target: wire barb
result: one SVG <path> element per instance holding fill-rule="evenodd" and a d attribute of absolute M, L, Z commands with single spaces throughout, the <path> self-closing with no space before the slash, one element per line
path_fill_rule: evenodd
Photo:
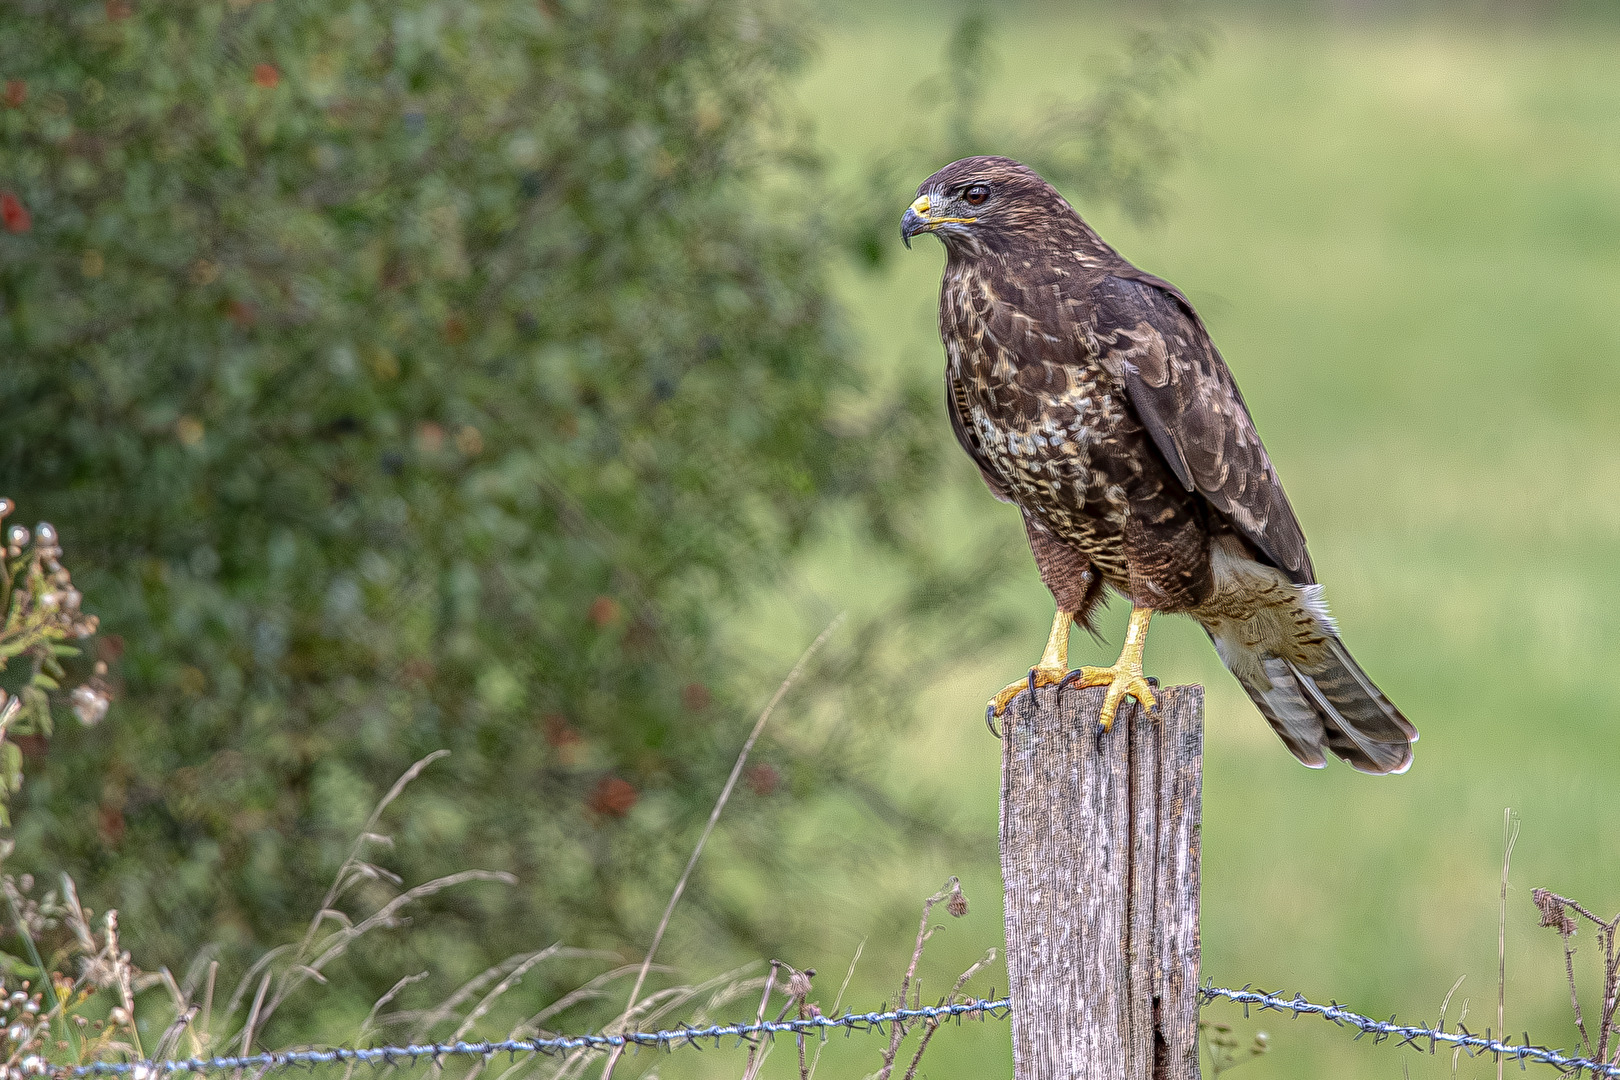
<path fill-rule="evenodd" d="M 644 1047 L 671 1049 L 683 1045 L 696 1045 L 698 1039 L 735 1037 L 740 1040 L 779 1034 L 814 1034 L 840 1028 L 864 1031 L 879 1030 L 886 1023 L 926 1020 L 941 1021 L 953 1018 L 1004 1019 L 1011 1013 L 1009 998 L 979 999 L 946 1005 L 784 1020 L 674 1028 L 650 1032 L 633 1032 L 471 1042 L 462 1041 L 367 1048 L 338 1048 L 171 1060 L 89 1064 L 62 1071 L 64 1077 L 115 1076 L 137 1075 L 141 1080 L 180 1073 L 208 1074 L 243 1069 L 277 1070 L 348 1063 L 393 1064 L 399 1058 L 438 1060 L 454 1056 L 486 1057 L 497 1053 L 554 1055 L 578 1050 L 608 1051 Z"/>
<path fill-rule="evenodd" d="M 1246 1012 L 1252 1006 L 1265 1010 L 1289 1011 L 1296 1018 L 1302 1014 L 1319 1016 L 1337 1025 L 1358 1028 L 1357 1039 L 1366 1034 L 1374 1035 L 1374 1044 L 1390 1037 L 1400 1037 L 1399 1046 L 1415 1045 L 1418 1039 L 1427 1040 L 1430 1054 L 1438 1044 L 1455 1046 L 1473 1056 L 1485 1053 L 1518 1061 L 1522 1069 L 1527 1061 L 1546 1064 L 1572 1074 L 1586 1069 L 1594 1078 L 1620 1079 L 1620 1065 L 1604 1063 L 1590 1058 L 1567 1055 L 1560 1051 L 1531 1044 L 1527 1031 L 1519 1045 L 1492 1037 L 1488 1031 L 1485 1035 L 1470 1034 L 1460 1023 L 1455 1033 L 1422 1025 L 1399 1024 L 1392 1015 L 1389 1021 L 1375 1020 L 1334 1003 L 1327 1005 L 1312 1003 L 1297 994 L 1290 998 L 1271 994 L 1259 989 L 1234 990 L 1207 985 L 1199 991 L 1205 1002 L 1224 999 L 1243 1006 Z"/>
<path fill-rule="evenodd" d="M 884 1025 L 956 1019 L 1006 1019 L 1013 1011 L 1010 996 L 949 1004 L 823 1016 L 609 1034 L 562 1035 L 557 1037 L 356 1048 L 345 1047 L 205 1058 L 90 1064 L 59 1071 L 61 1077 L 132 1076 L 145 1080 L 185 1073 L 205 1075 L 244 1069 L 268 1071 L 351 1063 L 385 1065 L 461 1056 L 486 1058 L 498 1053 L 554 1055 L 582 1050 L 611 1052 L 646 1047 L 669 1050 L 698 1044 L 699 1039 L 750 1041 L 782 1034 L 824 1036 L 831 1031 L 889 1034 Z M 1456 1031 L 1373 1019 L 1333 1002 L 1325 1005 L 1311 1002 L 1299 994 L 1281 997 L 1247 985 L 1236 990 L 1206 984 L 1197 990 L 1204 1004 L 1223 999 L 1249 1009 L 1318 1016 L 1340 1027 L 1356 1028 L 1357 1036 L 1372 1035 L 1372 1045 L 1396 1037 L 1396 1046 L 1418 1048 L 1422 1039 L 1432 1055 L 1440 1045 L 1454 1046 L 1472 1056 L 1487 1054 L 1500 1059 L 1549 1065 L 1570 1075 L 1590 1074 L 1596 1080 L 1620 1080 L 1620 1066 L 1532 1044 L 1526 1031 L 1519 1045 L 1470 1032 L 1459 1023 Z"/>

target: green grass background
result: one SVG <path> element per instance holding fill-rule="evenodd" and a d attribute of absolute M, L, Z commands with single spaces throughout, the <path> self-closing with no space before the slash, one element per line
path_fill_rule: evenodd
<path fill-rule="evenodd" d="M 1200 681 L 1209 687 L 1203 864 L 1204 974 L 1225 985 L 1253 984 L 1343 1002 L 1373 1015 L 1432 1020 L 1453 981 L 1466 975 L 1449 1011 L 1475 1031 L 1495 1024 L 1498 891 L 1504 807 L 1523 815 L 1507 915 L 1507 1028 L 1558 1046 L 1575 1042 L 1556 937 L 1538 927 L 1529 889 L 1542 884 L 1606 909 L 1620 907 L 1620 679 L 1620 144 L 1620 29 L 1613 24 L 1462 18 L 1301 20 L 1215 14 L 1216 50 L 1177 105 L 1190 136 L 1163 221 L 1139 227 L 1110 207 L 1077 206 L 1131 260 L 1182 285 L 1200 309 L 1239 380 L 1311 542 L 1315 564 L 1351 649 L 1423 733 L 1413 770 L 1394 779 L 1301 768 L 1288 756 L 1190 622 L 1159 619 L 1150 638 L 1147 668 L 1165 682 Z M 932 804 L 975 843 L 884 852 L 862 877 L 807 877 L 802 895 L 767 902 L 815 905 L 826 934 L 810 956 L 783 958 L 819 968 L 818 994 L 828 1006 L 857 942 L 870 939 L 846 1000 L 862 1006 L 892 996 L 916 923 L 915 904 L 951 872 L 962 876 L 973 911 L 941 930 L 925 961 L 924 998 L 936 997 L 977 952 L 1002 944 L 995 836 L 999 756 L 981 721 L 984 698 L 1035 659 L 1050 617 L 1050 601 L 1030 565 L 1014 598 L 1022 629 L 1004 640 L 968 623 L 954 629 L 984 661 L 933 673 L 918 727 L 890 748 L 888 792 L 903 803 Z M 801 97 L 839 163 L 901 138 L 917 112 L 913 87 L 934 68 L 955 15 L 946 9 L 838 9 Z M 1001 67 L 986 105 L 992 116 L 1033 119 L 1046 101 L 1080 92 L 1129 20 L 1099 9 L 1049 6 L 995 11 Z M 935 373 L 942 362 L 933 321 L 942 251 L 923 242 L 891 272 L 843 282 L 873 366 Z M 1216 1003 L 1205 1016 L 1272 1032 L 1272 1054 L 1242 1069 L 1247 1078 L 1451 1076 L 1452 1059 L 1359 1042 L 1317 1019 L 1256 1018 Z M 798 582 L 828 605 L 868 609 L 895 584 L 861 552 L 828 544 Z M 1010 1075 L 1004 1023 L 942 1032 L 924 1065 L 930 1077 Z M 938 521 L 948 535 L 1017 534 L 1016 512 L 990 499 L 962 459 Z M 819 1076 L 860 1076 L 876 1067 L 876 1039 L 832 1044 Z M 731 1075 L 729 1063 L 678 1055 L 659 1066 L 664 1075 Z M 1494 1076 L 1494 1063 L 1462 1058 L 1456 1076 Z M 1077 636 L 1075 663 L 1113 659 Z M 1116 604 L 1103 623 L 1116 649 L 1124 614 Z M 784 1043 L 767 1070 L 788 1075 L 792 1049 Z M 1592 964 L 1596 941 L 1583 933 L 1577 964 Z M 1007 985 L 999 965 L 976 988 Z"/>

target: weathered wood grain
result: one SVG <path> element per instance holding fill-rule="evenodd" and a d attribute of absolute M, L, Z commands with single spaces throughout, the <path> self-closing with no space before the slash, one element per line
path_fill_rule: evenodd
<path fill-rule="evenodd" d="M 1199 879 L 1203 689 L 1197 685 L 1158 690 L 1159 714 L 1150 718 L 1131 701 L 1122 707 L 1115 728 L 1098 742 L 1096 721 L 1104 693 L 1101 688 L 1057 693 L 1044 688 L 1033 707 L 1027 692 L 1013 701 L 1004 722 L 1001 815 L 1001 851 L 1016 1080 L 1197 1080 L 1198 1065 Z"/>

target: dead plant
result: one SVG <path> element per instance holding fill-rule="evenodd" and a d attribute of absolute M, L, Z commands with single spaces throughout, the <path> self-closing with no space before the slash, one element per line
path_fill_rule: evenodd
<path fill-rule="evenodd" d="M 1616 934 L 1620 927 L 1620 912 L 1607 921 L 1576 901 L 1542 888 L 1532 890 L 1532 899 L 1541 913 L 1540 925 L 1555 930 L 1563 944 L 1572 1008 L 1583 1051 L 1586 1057 L 1612 1065 L 1620 1065 L 1620 1047 L 1612 1037 L 1620 1035 L 1620 1027 L 1616 1023 L 1616 1012 L 1620 1005 L 1620 954 L 1617 950 Z M 1601 1003 L 1598 1015 L 1598 1035 L 1595 1047 L 1584 1016 L 1576 983 L 1573 940 L 1578 933 L 1578 924 L 1574 915 L 1586 920 L 1594 929 L 1601 954 L 1599 958 L 1602 970 Z"/>

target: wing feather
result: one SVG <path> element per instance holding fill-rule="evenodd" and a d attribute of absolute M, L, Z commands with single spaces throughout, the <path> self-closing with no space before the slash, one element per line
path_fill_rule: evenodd
<path fill-rule="evenodd" d="M 1232 376 L 1190 303 L 1172 284 L 1133 269 L 1107 277 L 1098 292 L 1096 343 L 1105 366 L 1118 372 L 1130 402 L 1172 470 L 1189 491 L 1197 491 L 1271 562 L 1299 585 L 1315 581 L 1303 533 Z"/>
<path fill-rule="evenodd" d="M 978 436 L 970 429 L 968 396 L 966 387 L 960 380 L 954 379 L 947 373 L 946 381 L 947 399 L 947 409 L 953 433 L 962 448 L 978 467 L 982 478 L 994 497 L 1003 502 L 1014 502 L 1012 497 L 990 468 Z"/>

